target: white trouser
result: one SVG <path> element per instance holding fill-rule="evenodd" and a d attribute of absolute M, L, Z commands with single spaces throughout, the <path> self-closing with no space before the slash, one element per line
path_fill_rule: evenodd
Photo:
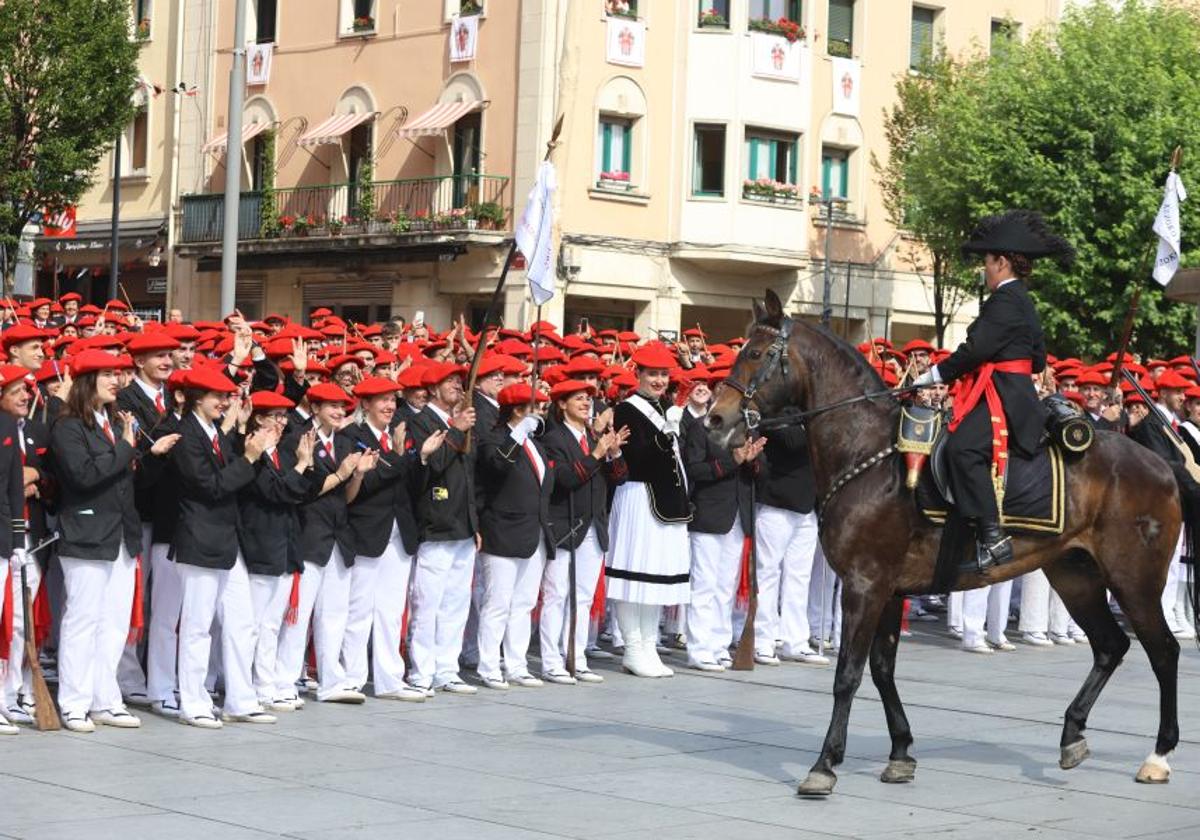
<path fill-rule="evenodd" d="M 122 543 L 115 561 L 61 558 L 66 591 L 66 600 L 60 635 L 58 702 L 64 714 L 82 716 L 93 710 L 110 710 L 123 708 L 122 694 L 115 674 L 129 633 L 133 596 L 135 561 Z"/>
<path fill-rule="evenodd" d="M 352 569 L 346 566 L 339 548 L 334 544 L 329 562 L 325 567 L 316 599 L 313 618 L 314 624 L 313 636 L 317 661 L 318 683 L 317 700 L 325 700 L 333 693 L 351 686 L 341 659 L 349 611 L 352 575 Z"/>
<path fill-rule="evenodd" d="M 1008 620 L 1012 580 L 967 591 L 963 593 L 962 607 L 963 647 L 974 647 L 984 643 L 986 621 L 986 640 L 996 644 L 1006 641 L 1005 632 Z"/>
<path fill-rule="evenodd" d="M 275 671 L 276 684 L 273 694 L 273 699 L 289 698 L 297 695 L 296 684 L 302 673 L 310 625 L 318 593 L 322 583 L 324 568 L 312 562 L 306 562 L 300 583 L 299 601 L 295 624 L 284 622 L 280 630 Z"/>
<path fill-rule="evenodd" d="M 177 682 L 177 665 L 178 625 L 182 602 L 182 589 L 179 575 L 175 562 L 168 557 L 171 546 L 165 543 L 157 543 L 151 546 L 150 556 L 151 606 L 148 633 L 147 662 L 147 694 L 149 701 L 170 701 L 173 705 Z"/>
<path fill-rule="evenodd" d="M 475 554 L 475 539 L 432 541 L 421 543 L 417 554 L 410 614 L 410 651 L 412 663 L 412 683 L 423 688 L 442 685 L 458 678 L 458 660 L 462 647 L 464 630 L 470 603 Z"/>
<path fill-rule="evenodd" d="M 809 595 L 808 614 L 810 629 L 810 637 L 818 640 L 822 638 L 830 640 L 835 647 L 839 646 L 841 626 L 841 589 L 837 587 L 838 578 L 826 559 L 819 541 L 815 551 Z"/>
<path fill-rule="evenodd" d="M 257 624 L 256 630 L 257 640 L 253 657 L 252 676 L 256 696 L 265 704 L 276 699 L 275 689 L 278 679 L 275 671 L 280 630 L 287 610 L 293 579 L 293 574 L 275 575 L 250 574 L 249 579 L 253 606 Z"/>
<path fill-rule="evenodd" d="M 118 682 L 124 695 L 147 694 L 147 675 L 143 669 L 139 651 L 141 639 L 128 640 L 118 666 Z M 140 561 L 136 565 L 136 572 L 140 579 L 139 584 L 143 593 L 143 617 L 145 626 L 146 611 L 152 609 L 148 584 L 151 576 L 150 559 L 151 555 L 152 525 L 148 523 L 142 523 Z"/>
<path fill-rule="evenodd" d="M 347 680 L 350 685 L 361 688 L 367 682 L 368 670 L 367 645 L 372 636 L 372 673 L 376 693 L 394 692 L 404 685 L 405 666 L 400 650 L 403 618 L 413 562 L 411 556 L 404 551 L 398 527 L 393 523 L 392 532 L 383 553 L 376 557 L 356 556 L 351 572 L 349 611 L 342 651 Z"/>
<path fill-rule="evenodd" d="M 177 566 L 182 585 L 182 605 L 180 618 L 178 667 L 181 713 L 189 718 L 212 714 L 212 703 L 204 686 L 209 664 L 214 618 L 219 618 L 221 625 L 220 647 L 225 689 L 224 712 L 233 715 L 243 715 L 260 710 L 252 680 L 252 667 L 258 629 L 249 577 L 240 552 L 230 570 L 209 569 L 182 563 Z"/>
<path fill-rule="evenodd" d="M 569 613 L 569 578 L 570 552 L 559 547 L 546 564 L 542 580 L 542 603 L 539 621 L 540 645 L 543 672 L 565 669 L 565 655 L 568 641 Z M 590 613 L 604 559 L 594 525 L 587 530 L 580 545 L 575 549 L 576 585 L 575 665 L 577 669 L 587 669 L 585 652 L 590 628 Z"/>
<path fill-rule="evenodd" d="M 1165 585 L 1161 598 L 1163 611 L 1168 625 L 1172 632 L 1182 630 L 1185 626 L 1176 612 L 1177 600 L 1181 580 L 1186 580 L 1186 572 L 1181 561 L 1184 548 L 1184 535 L 1182 530 L 1169 566 Z"/>
<path fill-rule="evenodd" d="M 0 667 L 4 677 L 0 681 L 0 713 L 17 704 L 19 695 L 33 696 L 25 674 L 29 669 L 25 659 L 26 630 L 24 616 L 24 598 L 21 569 L 6 559 L 0 558 L 0 579 L 8 575 L 12 608 L 12 637 L 6 671 Z M 31 556 L 26 564 L 26 575 L 30 592 L 30 613 L 41 582 L 41 573 L 38 565 Z"/>
<path fill-rule="evenodd" d="M 1019 623 L 1018 628 L 1021 633 L 1037 633 L 1067 636 L 1070 629 L 1070 616 L 1060 597 L 1052 588 L 1046 575 L 1040 568 L 1022 576 Z"/>
<path fill-rule="evenodd" d="M 691 663 L 714 662 L 723 654 L 727 654 L 732 634 L 732 614 L 741 566 L 742 553 L 745 536 L 739 520 L 736 516 L 733 525 L 726 534 L 691 533 L 691 595 L 687 610 L 687 644 L 688 658 Z"/>
<path fill-rule="evenodd" d="M 481 555 L 477 553 L 475 558 L 472 583 L 471 601 L 464 633 L 464 639 L 461 660 L 464 664 L 473 667 L 478 665 L 478 620 L 484 592 L 483 573 Z"/>
<path fill-rule="evenodd" d="M 774 654 L 776 639 L 782 640 L 785 650 L 807 648 L 810 634 L 807 613 L 809 584 L 818 537 L 817 517 L 814 511 L 806 514 L 766 505 L 758 505 L 756 511 L 757 563 L 758 598 L 755 622 L 755 648 L 758 653 Z"/>
<path fill-rule="evenodd" d="M 484 594 L 479 613 L 478 647 L 479 657 L 478 672 L 483 678 L 502 679 L 500 657 L 503 646 L 504 672 L 513 677 L 528 674 L 527 658 L 532 626 L 532 610 L 536 606 L 545 563 L 545 551 L 540 539 L 535 552 L 528 558 L 513 558 L 481 553 L 484 582 Z"/>

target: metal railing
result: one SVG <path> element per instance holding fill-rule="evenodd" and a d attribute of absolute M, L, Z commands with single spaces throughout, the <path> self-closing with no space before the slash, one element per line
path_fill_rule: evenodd
<path fill-rule="evenodd" d="M 331 221 L 337 224 L 359 224 L 388 221 L 402 215 L 415 220 L 449 216 L 455 210 L 478 211 L 481 207 L 493 214 L 503 213 L 503 221 L 497 226 L 505 230 L 512 220 L 507 177 L 483 175 L 452 175 L 448 176 L 376 182 L 368 184 L 348 183 L 275 189 L 273 193 L 277 216 L 273 224 L 263 225 L 263 191 L 243 192 L 240 197 L 239 220 L 239 240 L 258 239 L 271 226 L 279 227 L 283 217 L 311 219 L 315 227 L 326 227 Z M 223 221 L 223 197 L 220 193 L 183 196 L 180 241 L 187 244 L 220 241 Z"/>

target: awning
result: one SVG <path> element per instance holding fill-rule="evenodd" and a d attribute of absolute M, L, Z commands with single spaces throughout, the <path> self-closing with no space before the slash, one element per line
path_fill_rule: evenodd
<path fill-rule="evenodd" d="M 219 154 L 226 151 L 228 136 L 226 131 L 211 138 L 202 148 L 203 153 L 215 152 Z M 251 122 L 243 124 L 242 131 L 242 144 L 244 144 L 267 129 L 270 124 L 266 122 Z"/>
<path fill-rule="evenodd" d="M 467 113 L 481 108 L 483 103 L 479 101 L 438 103 L 399 130 L 399 136 L 406 137 L 434 136 L 444 133 L 446 129 Z"/>
<path fill-rule="evenodd" d="M 341 137 L 359 125 L 375 117 L 375 111 L 361 114 L 343 114 L 333 115 L 300 137 L 298 143 L 303 146 L 313 146 L 336 143 L 340 141 Z"/>

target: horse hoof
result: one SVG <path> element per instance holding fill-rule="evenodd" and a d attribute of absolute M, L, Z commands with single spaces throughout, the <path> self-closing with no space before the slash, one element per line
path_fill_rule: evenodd
<path fill-rule="evenodd" d="M 880 781 L 885 783 L 894 784 L 907 783 L 914 780 L 917 761 L 911 758 L 890 760 L 887 766 L 880 776 Z"/>
<path fill-rule="evenodd" d="M 1066 770 L 1072 769 L 1080 765 L 1084 760 L 1090 756 L 1090 751 L 1086 739 L 1080 739 L 1080 740 L 1061 748 L 1061 753 L 1059 765 L 1061 769 Z"/>
<path fill-rule="evenodd" d="M 1145 760 L 1135 777 L 1136 782 L 1146 784 L 1164 784 L 1169 782 L 1171 770 L 1166 757 L 1153 753 Z"/>
<path fill-rule="evenodd" d="M 803 797 L 822 797 L 829 796 L 832 792 L 837 780 L 834 774 L 821 771 L 811 771 L 803 782 L 798 786 L 797 795 Z"/>

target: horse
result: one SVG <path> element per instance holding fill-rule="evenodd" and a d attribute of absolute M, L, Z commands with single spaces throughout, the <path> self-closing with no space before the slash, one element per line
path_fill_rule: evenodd
<path fill-rule="evenodd" d="M 927 594 L 932 586 L 941 530 L 918 513 L 901 458 L 892 447 L 901 407 L 894 395 L 863 397 L 884 388 L 879 376 L 858 351 L 823 327 L 786 316 L 778 296 L 768 289 L 764 305 L 756 300 L 749 335 L 705 419 L 708 435 L 719 446 L 741 445 L 751 427 L 801 417 L 806 426 L 819 513 L 819 537 L 826 559 L 842 580 L 843 626 L 833 688 L 833 711 L 820 754 L 796 792 L 803 797 L 829 796 L 837 783 L 835 769 L 844 759 L 850 709 L 867 661 L 884 708 L 892 748 L 880 780 L 891 784 L 914 781 L 917 761 L 908 753 L 914 739 L 894 680 L 904 595 Z M 1163 459 L 1117 432 L 1098 432 L 1090 449 L 1067 465 L 1064 531 L 1060 535 L 1014 536 L 1014 560 L 984 572 L 960 573 L 954 588 L 964 590 L 1001 582 L 1041 568 L 1089 640 L 1094 658 L 1089 674 L 1066 711 L 1061 738 L 1060 768 L 1073 769 L 1090 755 L 1085 733 L 1089 712 L 1131 644 L 1108 606 L 1106 590 L 1111 591 L 1145 650 L 1159 685 L 1159 724 L 1155 746 L 1135 775 L 1138 782 L 1166 783 L 1171 773 L 1168 758 L 1178 742 L 1177 669 L 1180 648 L 1166 621 L 1160 599 L 1182 525 L 1181 497 L 1170 469 Z"/>

